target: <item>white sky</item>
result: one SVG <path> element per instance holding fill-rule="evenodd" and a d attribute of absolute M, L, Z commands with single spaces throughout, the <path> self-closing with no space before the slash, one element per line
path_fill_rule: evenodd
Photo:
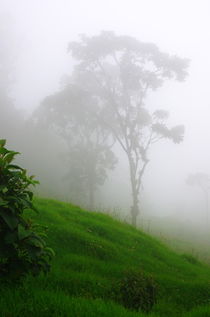
<path fill-rule="evenodd" d="M 16 82 L 13 93 L 16 106 L 28 111 L 35 108 L 44 97 L 58 89 L 60 80 L 63 74 L 69 74 L 72 68 L 72 59 L 67 53 L 67 46 L 69 42 L 78 38 L 78 34 L 85 33 L 92 36 L 103 30 L 112 30 L 121 35 L 125 34 L 133 36 L 142 41 L 155 42 L 161 50 L 191 59 L 188 78 L 185 83 L 168 83 L 160 92 L 156 93 L 149 98 L 148 102 L 170 111 L 173 124 L 183 123 L 186 127 L 185 141 L 179 146 L 168 145 L 169 150 L 163 157 L 160 150 L 157 155 L 155 165 L 148 170 L 148 176 L 157 175 L 156 180 L 160 179 L 160 171 L 155 167 L 163 165 L 165 170 L 161 177 L 167 177 L 167 173 L 175 179 L 175 186 L 179 187 L 185 174 L 189 172 L 203 171 L 210 172 L 210 98 L 210 0 L 97 0 L 0 0 L 0 11 L 10 13 L 14 19 L 16 31 L 20 40 L 21 49 L 17 66 Z M 167 182 L 163 182 L 162 192 L 167 189 Z M 154 181 L 152 185 L 155 192 L 157 186 Z M 177 161 L 181 163 L 178 170 L 176 165 Z"/>
<path fill-rule="evenodd" d="M 210 68 L 209 52 L 210 53 L 209 37 L 210 21 L 209 17 L 210 9 L 210 1 L 206 0 L 129 0 L 79 0 L 75 1 L 67 0 L 0 0 L 0 11 L 9 12 L 14 18 L 17 31 L 22 41 L 23 49 L 21 53 L 19 66 L 22 72 L 18 74 L 17 94 L 19 107 L 21 99 L 23 107 L 35 106 L 36 98 L 40 98 L 57 86 L 61 76 L 64 72 L 69 73 L 71 60 L 66 51 L 68 42 L 77 38 L 78 34 L 83 33 L 93 35 L 103 30 L 112 30 L 119 34 L 126 34 L 131 35 L 143 41 L 150 41 L 155 43 L 164 51 L 176 54 L 181 57 L 188 57 L 192 60 L 188 82 L 192 82 L 198 76 L 197 80 L 203 95 L 207 86 L 203 77 L 208 75 Z M 26 93 L 22 93 L 26 86 L 30 89 Z M 198 93 L 194 92 L 196 98 Z"/>

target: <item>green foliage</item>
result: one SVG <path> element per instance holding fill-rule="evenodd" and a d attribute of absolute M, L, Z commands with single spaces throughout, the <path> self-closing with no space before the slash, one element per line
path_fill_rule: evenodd
<path fill-rule="evenodd" d="M 27 171 L 19 166 L 11 164 L 18 152 L 8 150 L 5 146 L 7 140 L 0 140 L 0 278 L 4 278 L 7 280 L 18 280 L 30 272 L 36 276 L 41 271 L 47 272 L 50 268 L 49 261 L 53 255 L 53 250 L 47 247 L 43 238 L 44 236 L 43 228 L 42 228 L 25 217 L 24 211 L 30 209 L 36 211 L 32 201 L 33 197 L 33 192 L 29 189 L 30 185 L 36 185 L 38 182 L 34 180 L 34 176 L 27 176 Z"/>
<path fill-rule="evenodd" d="M 106 215 L 93 212 L 88 212 L 70 204 L 47 199 L 35 198 L 34 202 L 36 207 L 40 210 L 40 214 L 31 212 L 34 221 L 44 225 L 48 224 L 48 238 L 57 255 L 54 260 L 52 269 L 46 276 L 41 274 L 35 279 L 29 275 L 21 285 L 0 288 L 0 301 L 1 317 L 29 317 L 46 317 L 50 316 L 55 317 L 73 316 L 82 317 L 110 316 L 155 317 L 191 317 L 190 312 L 193 308 L 192 316 L 207 316 L 198 313 L 206 311 L 198 306 L 208 305 L 210 296 L 210 287 L 209 282 L 210 270 L 209 266 L 202 264 L 192 264 L 181 256 L 173 252 L 155 239 L 128 225 L 121 223 Z M 140 269 L 148 276 L 152 275 L 158 285 L 157 302 L 149 313 L 132 311 L 123 307 L 118 286 L 128 269 L 138 273 Z M 113 293 L 113 285 L 117 285 L 118 289 Z"/>
<path fill-rule="evenodd" d="M 90 299 L 75 297 L 69 297 L 67 294 L 54 290 L 49 291 L 43 290 L 38 291 L 33 289 L 30 290 L 22 289 L 22 294 L 16 290 L 11 297 L 11 293 L 6 289 L 7 300 L 5 303 L 4 296 L 0 297 L 1 317 L 28 317 L 30 314 L 30 317 L 79 317 L 108 317 L 112 316 L 117 317 L 148 317 L 148 315 L 135 312 L 131 312 L 118 304 L 112 302 L 99 299 Z M 149 315 L 149 317 L 159 317 L 159 315 Z M 18 301 L 19 305 L 15 305 Z M 8 302 L 10 303 L 8 308 Z"/>
<path fill-rule="evenodd" d="M 157 285 L 152 276 L 146 274 L 142 271 L 128 270 L 124 275 L 119 284 L 120 299 L 123 305 L 127 308 L 133 310 L 149 312 L 152 308 L 156 302 L 157 298 Z"/>
<path fill-rule="evenodd" d="M 198 265 L 200 263 L 198 259 L 195 257 L 189 254 L 182 254 L 182 257 L 189 262 L 189 263 Z"/>
<path fill-rule="evenodd" d="M 209 317 L 210 315 L 210 306 L 199 306 L 197 307 L 190 312 L 186 313 L 183 317 Z"/>

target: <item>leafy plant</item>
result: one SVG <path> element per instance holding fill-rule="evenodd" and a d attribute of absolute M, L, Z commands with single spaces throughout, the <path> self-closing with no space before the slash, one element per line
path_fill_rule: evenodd
<path fill-rule="evenodd" d="M 182 257 L 190 263 L 192 264 L 199 265 L 200 264 L 199 260 L 195 257 L 189 254 L 182 254 Z"/>
<path fill-rule="evenodd" d="M 6 140 L 0 140 L 0 278 L 8 281 L 13 280 L 18 280 L 29 273 L 36 275 L 42 271 L 47 273 L 51 267 L 49 263 L 54 253 L 52 249 L 47 247 L 44 239 L 45 236 L 43 228 L 25 217 L 24 211 L 29 210 L 37 211 L 33 204 L 33 193 L 29 187 L 38 184 L 38 181 L 34 180 L 34 176 L 28 176 L 26 170 L 17 165 L 13 165 L 12 162 L 19 152 L 11 151 L 5 148 Z"/>
<path fill-rule="evenodd" d="M 157 285 L 152 276 L 147 275 L 142 271 L 138 271 L 130 270 L 125 273 L 119 284 L 120 301 L 126 308 L 139 311 L 140 310 L 147 312 L 151 310 L 153 306 L 156 302 L 157 294 Z"/>

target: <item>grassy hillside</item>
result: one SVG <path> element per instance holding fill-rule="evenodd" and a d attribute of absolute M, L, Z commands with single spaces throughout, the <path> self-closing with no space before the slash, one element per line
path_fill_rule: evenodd
<path fill-rule="evenodd" d="M 191 256 L 176 254 L 158 241 L 126 224 L 121 223 L 106 215 L 93 212 L 87 212 L 72 205 L 51 200 L 41 199 L 36 199 L 36 205 L 40 212 L 38 215 L 33 215 L 37 222 L 48 226 L 48 244 L 55 250 L 56 254 L 52 264 L 52 270 L 47 276 L 43 275 L 37 278 L 28 277 L 22 286 L 1 287 L 0 294 L 0 305 L 1 317 L 24 317 L 29 316 L 34 317 L 63 316 L 78 317 L 121 316 L 132 317 L 136 316 L 161 317 L 168 316 L 205 317 L 210 316 L 210 309 L 208 305 L 210 301 L 210 267 L 199 262 Z M 136 270 L 142 269 L 145 273 L 153 276 L 158 286 L 158 300 L 151 313 L 147 314 L 129 311 L 117 302 L 116 287 L 126 272 L 131 269 Z"/>

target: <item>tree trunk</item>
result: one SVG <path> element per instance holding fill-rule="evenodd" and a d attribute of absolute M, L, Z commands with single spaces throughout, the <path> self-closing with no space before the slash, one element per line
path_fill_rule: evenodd
<path fill-rule="evenodd" d="M 88 208 L 91 210 L 94 210 L 95 204 L 94 188 L 93 184 L 92 183 L 91 181 L 89 184 L 89 198 L 88 196 L 89 201 L 88 206 L 89 204 Z"/>
<path fill-rule="evenodd" d="M 135 228 L 137 224 L 137 218 L 139 214 L 139 202 L 137 189 L 135 185 L 136 181 L 134 180 L 133 179 L 132 186 L 132 200 L 133 200 L 131 208 L 131 214 L 132 224 Z"/>
<path fill-rule="evenodd" d="M 209 204 L 208 195 L 208 191 L 204 190 L 205 205 L 206 219 L 206 225 L 208 229 L 209 225 L 209 214 L 208 216 L 209 210 Z"/>
<path fill-rule="evenodd" d="M 139 194 L 138 190 L 137 185 L 136 175 L 134 165 L 132 158 L 133 157 L 128 156 L 130 172 L 130 177 L 132 194 L 132 198 L 131 215 L 131 222 L 134 227 L 136 227 L 137 223 L 137 218 L 139 214 L 139 200 L 138 198 Z"/>

